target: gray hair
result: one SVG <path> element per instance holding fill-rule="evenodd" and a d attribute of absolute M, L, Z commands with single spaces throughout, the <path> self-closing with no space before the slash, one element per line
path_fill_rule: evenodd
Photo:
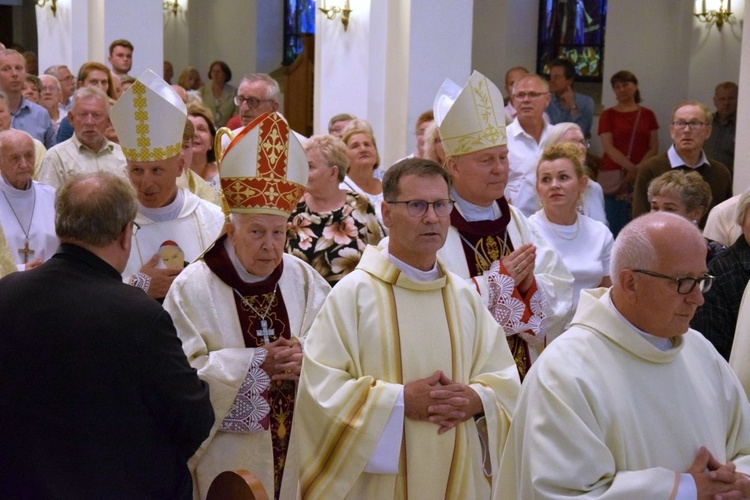
<path fill-rule="evenodd" d="M 280 89 L 278 82 L 267 74 L 263 73 L 252 73 L 254 74 L 245 75 L 240 83 L 240 86 L 243 82 L 252 83 L 260 81 L 266 84 L 266 99 L 272 100 L 279 103 Z"/>
<path fill-rule="evenodd" d="M 127 179 L 109 172 L 96 172 L 82 175 L 74 174 L 58 189 L 55 205 L 55 232 L 61 240 L 72 240 L 100 248 L 107 246 L 121 235 L 126 225 L 135 219 L 137 211 L 137 200 L 135 190 Z"/>
<path fill-rule="evenodd" d="M 543 150 L 562 141 L 562 137 L 570 130 L 577 130 L 583 134 L 582 130 L 578 124 L 571 122 L 563 122 L 550 126 L 548 130 L 547 137 L 541 146 Z"/>
<path fill-rule="evenodd" d="M 737 204 L 735 215 L 735 220 L 738 225 L 741 226 L 743 225 L 745 213 L 747 209 L 750 205 L 750 189 L 741 194 Z"/>
<path fill-rule="evenodd" d="M 530 73 L 525 75 L 524 75 L 519 78 L 514 82 L 513 89 L 513 95 L 515 95 L 516 89 L 521 82 L 528 80 L 535 80 L 539 82 L 543 87 L 545 92 L 549 92 L 549 84 L 545 79 L 540 76 L 535 74 Z"/>
<path fill-rule="evenodd" d="M 76 108 L 76 105 L 79 101 L 91 99 L 98 99 L 104 102 L 107 113 L 109 115 L 110 108 L 109 99 L 107 95 L 100 89 L 98 87 L 86 86 L 76 90 L 72 97 L 72 101 L 71 110 Z"/>

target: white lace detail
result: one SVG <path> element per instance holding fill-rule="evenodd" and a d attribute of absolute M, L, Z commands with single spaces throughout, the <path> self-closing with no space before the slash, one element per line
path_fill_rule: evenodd
<path fill-rule="evenodd" d="M 526 308 L 525 303 L 512 295 L 516 285 L 511 277 L 500 272 L 500 266 L 499 261 L 494 261 L 487 275 L 487 281 L 489 293 L 488 308 L 494 318 L 504 329 L 506 336 L 517 334 L 531 345 L 538 345 L 543 343 L 545 338 L 544 329 L 546 322 L 547 301 L 546 296 L 541 290 L 537 290 L 532 296 L 530 302 L 531 316 L 527 322 L 522 321 Z"/>
<path fill-rule="evenodd" d="M 268 374 L 259 367 L 266 360 L 267 350 L 262 348 L 258 348 L 246 375 L 228 413 L 220 426 L 221 431 L 236 433 L 259 433 L 265 430 L 260 423 L 270 412 L 270 407 L 267 401 L 261 394 L 269 388 L 271 380 Z"/>

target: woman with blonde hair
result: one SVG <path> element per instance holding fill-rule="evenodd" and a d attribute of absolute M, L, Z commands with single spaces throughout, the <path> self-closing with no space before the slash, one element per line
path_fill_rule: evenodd
<path fill-rule="evenodd" d="M 604 196 L 601 185 L 592 179 L 591 172 L 586 163 L 588 149 L 590 145 L 589 141 L 586 139 L 580 126 L 575 123 L 569 122 L 563 122 L 550 127 L 543 147 L 546 148 L 554 144 L 563 143 L 570 143 L 576 146 L 580 152 L 580 159 L 584 166 L 585 174 L 588 179 L 581 203 L 578 208 L 582 213 L 609 226 L 604 205 Z"/>
<path fill-rule="evenodd" d="M 614 240 L 608 228 L 602 223 L 580 213 L 577 208 L 581 200 L 588 182 L 578 146 L 568 143 L 557 143 L 545 149 L 538 164 L 536 175 L 536 188 L 543 207 L 529 218 L 530 224 L 540 232 L 547 242 L 555 248 L 575 280 L 573 301 L 575 310 L 581 290 L 598 287 L 608 287 L 612 284 L 609 274 L 610 255 Z"/>
<path fill-rule="evenodd" d="M 309 167 L 308 183 L 303 197 L 290 217 L 288 227 L 287 252 L 304 260 L 317 270 L 330 285 L 334 285 L 356 267 L 367 244 L 377 245 L 383 235 L 373 207 L 363 195 L 342 189 L 339 185 L 345 178 L 349 163 L 347 148 L 341 140 L 331 135 L 317 135 L 310 138 L 304 145 Z"/>
<path fill-rule="evenodd" d="M 347 153 L 349 161 L 349 171 L 339 187 L 365 196 L 374 207 L 379 221 L 382 223 L 381 206 L 383 199 L 383 193 L 381 181 L 375 175 L 375 170 L 378 166 L 380 160 L 372 130 L 365 127 L 351 126 L 356 123 L 356 119 L 350 123 L 345 132 L 343 140 L 347 148 Z"/>

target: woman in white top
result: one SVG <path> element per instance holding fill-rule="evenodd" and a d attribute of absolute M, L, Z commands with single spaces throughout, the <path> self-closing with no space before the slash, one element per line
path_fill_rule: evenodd
<path fill-rule="evenodd" d="M 374 176 L 374 172 L 379 163 L 379 156 L 377 151 L 374 137 L 370 131 L 365 128 L 355 127 L 351 128 L 347 127 L 343 140 L 346 146 L 350 165 L 348 172 L 344 180 L 340 185 L 341 189 L 349 190 L 364 195 L 375 208 L 378 220 L 382 223 L 381 204 L 383 200 L 383 193 L 381 181 Z"/>
<path fill-rule="evenodd" d="M 547 138 L 544 144 L 544 150 L 553 144 L 564 143 L 571 143 L 577 146 L 581 153 L 581 160 L 583 163 L 586 174 L 589 178 L 583 196 L 583 201 L 578 208 L 584 214 L 595 220 L 602 222 L 603 224 L 608 225 L 605 209 L 603 191 L 601 186 L 590 178 L 590 173 L 589 169 L 586 165 L 586 156 L 589 145 L 589 141 L 585 137 L 581 129 L 577 124 L 570 122 L 564 122 L 550 127 Z"/>
<path fill-rule="evenodd" d="M 613 243 L 613 238 L 609 230 L 604 224 L 580 213 L 577 208 L 580 203 L 588 181 L 581 159 L 580 151 L 575 145 L 568 143 L 561 143 L 550 146 L 542 153 L 536 174 L 536 188 L 543 208 L 531 216 L 529 221 L 559 253 L 568 269 L 575 279 L 574 290 L 574 307 L 577 306 L 580 291 L 589 288 L 612 286 L 609 274 L 610 254 Z"/>

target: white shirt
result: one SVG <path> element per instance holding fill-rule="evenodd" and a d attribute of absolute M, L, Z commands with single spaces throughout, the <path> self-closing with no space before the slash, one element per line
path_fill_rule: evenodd
<path fill-rule="evenodd" d="M 543 150 L 542 145 L 546 141 L 549 131 L 550 125 L 545 121 L 539 143 L 532 136 L 525 132 L 516 118 L 507 128 L 507 136 L 509 155 L 510 170 L 505 194 L 510 203 L 528 217 L 537 211 L 540 206 L 538 196 L 536 192 L 536 170 L 539 159 Z"/>

